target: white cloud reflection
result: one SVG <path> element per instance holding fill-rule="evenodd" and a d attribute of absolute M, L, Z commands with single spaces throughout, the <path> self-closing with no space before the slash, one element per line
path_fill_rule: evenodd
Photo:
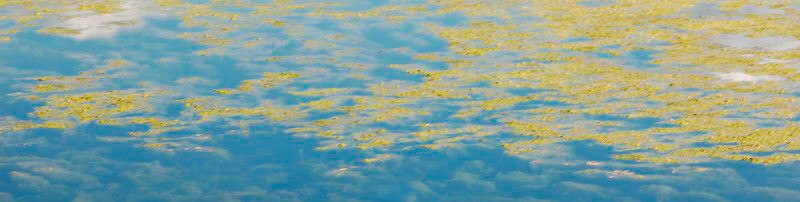
<path fill-rule="evenodd" d="M 129 29 L 136 29 L 141 27 L 144 19 L 155 17 L 164 16 L 156 11 L 150 2 L 143 0 L 130 0 L 123 2 L 120 6 L 122 11 L 114 13 L 85 15 L 72 18 L 64 22 L 62 26 L 66 28 L 82 30 L 79 34 L 69 36 L 77 40 L 83 40 L 95 38 L 99 38 L 108 39 L 113 37 L 122 30 Z"/>

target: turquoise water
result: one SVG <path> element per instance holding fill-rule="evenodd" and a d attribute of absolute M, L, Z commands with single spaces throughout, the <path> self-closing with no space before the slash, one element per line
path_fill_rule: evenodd
<path fill-rule="evenodd" d="M 478 101 L 525 96 L 559 96 L 556 89 L 544 89 L 536 86 L 504 87 L 494 83 L 492 79 L 468 77 L 517 70 L 504 66 L 528 62 L 544 66 L 558 62 L 539 61 L 526 56 L 548 50 L 503 49 L 477 56 L 456 53 L 457 47 L 436 29 L 469 27 L 470 22 L 489 21 L 514 25 L 517 32 L 541 30 L 526 24 L 541 20 L 512 10 L 510 19 L 489 15 L 509 8 L 481 8 L 489 14 L 472 15 L 465 11 L 437 13 L 442 1 L 383 1 L 355 2 L 336 8 L 301 8 L 276 11 L 272 14 L 248 15 L 258 9 L 229 2 L 246 2 L 279 9 L 286 2 L 294 5 L 322 3 L 330 1 L 184 1 L 196 6 L 207 5 L 212 11 L 241 14 L 237 20 L 208 17 L 207 25 L 193 27 L 180 17 L 192 14 L 156 6 L 160 1 L 132 0 L 118 2 L 144 6 L 122 7 L 122 20 L 136 19 L 137 23 L 108 33 L 85 28 L 80 34 L 36 32 L 44 27 L 70 26 L 55 14 L 39 20 L 42 24 L 27 25 L 13 19 L 0 18 L 0 30 L 17 29 L 9 41 L 0 42 L 0 161 L 0 201 L 420 201 L 800 201 L 800 165 L 792 159 L 769 165 L 719 158 L 669 164 L 613 158 L 620 154 L 654 153 L 648 148 L 605 143 L 590 138 L 560 139 L 551 143 L 524 147 L 530 152 L 516 153 L 504 147 L 506 143 L 547 138 L 528 135 L 504 125 L 510 121 L 537 122 L 534 109 L 582 106 L 568 100 L 532 99 L 458 118 L 462 112 L 481 107 Z M 150 94 L 146 101 L 127 100 L 137 105 L 130 111 L 81 114 L 80 110 L 38 114 L 47 107 L 68 108 L 78 105 L 58 104 L 59 96 L 96 94 L 97 101 L 113 91 L 125 95 Z M 558 121 L 571 126 L 583 126 L 581 121 L 619 122 L 618 126 L 591 126 L 592 132 L 641 131 L 656 127 L 678 127 L 666 117 L 626 117 L 632 111 L 604 114 L 581 114 Z M 646 49 L 629 51 L 620 55 L 592 52 L 578 54 L 605 60 L 634 71 L 659 71 L 666 66 L 651 63 L 662 51 Z M 439 78 L 456 87 L 438 86 L 431 89 L 476 90 L 466 97 L 437 95 L 404 95 L 394 92 L 419 88 L 433 77 L 414 73 L 410 69 L 433 71 L 460 70 L 464 73 Z M 390 6 L 421 6 L 431 10 L 424 13 L 401 13 L 409 20 L 387 21 L 390 11 L 371 17 L 335 17 L 311 15 L 318 11 L 362 11 Z M 706 140 L 682 143 L 680 138 L 702 136 L 709 131 L 653 135 L 652 139 L 686 148 L 706 148 L 737 143 Z M 264 73 L 298 73 L 298 78 L 268 80 L 244 92 L 225 94 L 213 90 L 240 88 L 245 81 L 265 78 Z M 181 102 L 190 98 L 205 98 L 220 110 L 204 118 L 203 112 Z M 0 0 L 0 13 L 20 15 L 31 8 Z M 14 130 L 19 122 L 41 123 L 56 122 L 71 123 L 70 127 L 30 127 Z M 767 156 L 781 152 L 797 155 L 798 151 L 778 146 L 762 152 L 741 151 L 752 156 Z M 796 123 L 798 118 L 775 120 L 748 117 L 748 121 L 774 126 Z M 224 114 L 240 108 L 254 109 L 260 106 L 274 107 L 269 112 Z M 69 86 L 61 90 L 36 90 L 36 85 L 51 82 Z M 468 62 L 465 67 L 456 62 L 421 58 L 425 53 Z M 47 76 L 83 77 L 88 80 L 36 81 Z M 311 89 L 347 88 L 333 93 L 299 94 Z M 153 118 L 175 121 L 163 127 L 137 118 Z M 203 34 L 232 41 L 222 45 L 204 41 Z M 345 109 L 377 103 L 382 107 L 362 111 Z M 415 134 L 427 130 L 448 130 L 426 138 Z M 514 43 L 524 45 L 549 38 L 538 36 Z M 606 102 L 635 103 L 639 98 L 616 98 Z M 317 107 L 308 103 L 324 100 L 336 101 L 330 106 Z M 379 100 L 408 98 L 407 103 L 393 104 Z M 269 25 L 264 19 L 285 21 L 286 25 Z M 538 82 L 521 77 L 498 81 Z M 295 129 L 319 127 L 319 134 Z M 605 6 L 606 2 L 583 2 L 588 6 Z M 108 67 L 116 60 L 126 61 L 119 67 Z M 476 44 L 499 35 L 472 40 Z M 792 88 L 784 97 L 798 97 Z M 49 3 L 33 2 L 38 7 L 49 7 Z M 233 31 L 222 31 L 216 26 L 232 27 Z M 590 41 L 566 39 L 563 43 Z M 358 139 L 372 133 L 375 139 Z M 329 126 L 319 120 L 334 120 Z M 122 124 L 103 123 L 112 119 Z M 324 134 L 329 130 L 339 138 Z"/>

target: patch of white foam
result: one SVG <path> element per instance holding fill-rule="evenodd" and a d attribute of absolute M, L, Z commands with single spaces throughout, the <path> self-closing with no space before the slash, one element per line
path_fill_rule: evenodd
<path fill-rule="evenodd" d="M 769 37 L 753 38 L 747 37 L 741 34 L 721 34 L 713 37 L 713 39 L 722 44 L 726 46 L 737 48 L 758 48 L 769 51 L 784 51 L 794 49 L 800 47 L 800 41 L 793 37 L 781 37 L 777 36 Z"/>
<path fill-rule="evenodd" d="M 741 72 L 731 72 L 729 73 L 716 73 L 721 79 L 730 81 L 739 82 L 743 81 L 746 82 L 754 82 L 772 80 L 781 80 L 782 78 L 775 76 L 756 76 L 748 74 Z"/>

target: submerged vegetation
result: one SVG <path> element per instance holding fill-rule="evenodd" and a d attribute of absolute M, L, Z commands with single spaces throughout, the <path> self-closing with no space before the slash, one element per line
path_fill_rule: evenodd
<path fill-rule="evenodd" d="M 93 16 L 158 9 L 180 21 L 182 27 L 194 28 L 170 37 L 192 42 L 205 48 L 185 57 L 229 57 L 259 68 L 259 74 L 249 74 L 234 87 L 202 86 L 204 92 L 188 92 L 175 83 L 164 83 L 156 88 L 143 83 L 131 88 L 115 88 L 139 68 L 148 68 L 123 56 L 72 76 L 47 76 L 18 80 L 28 87 L 13 95 L 37 102 L 30 121 L 8 121 L 0 131 L 9 132 L 35 128 L 71 128 L 84 124 L 118 125 L 135 124 L 147 126 L 147 131 L 130 133 L 129 141 L 145 142 L 139 146 L 164 152 L 182 148 L 199 148 L 202 142 L 164 134 L 223 119 L 247 132 L 249 127 L 264 123 L 286 125 L 288 133 L 325 139 L 319 150 L 356 148 L 375 152 L 377 157 L 361 160 L 367 164 L 392 157 L 384 153 L 413 147 L 436 148 L 476 143 L 491 144 L 504 148 L 511 156 L 547 150 L 547 145 L 584 139 L 612 146 L 622 153 L 613 156 L 617 159 L 662 163 L 687 163 L 728 159 L 771 165 L 800 159 L 799 94 L 800 28 L 796 21 L 800 13 L 790 0 L 757 1 L 751 0 L 706 1 L 702 0 L 676 0 L 667 4 L 654 0 L 585 1 L 581 0 L 517 0 L 467 1 L 461 0 L 397 1 L 360 10 L 343 3 L 301 3 L 290 0 L 278 0 L 260 3 L 244 0 L 214 0 L 202 3 L 180 0 L 137 1 L 133 0 L 74 1 L 0 0 L 0 7 L 21 10 L 0 20 L 14 22 L 14 29 L 0 30 L 1 43 L 14 43 L 18 30 L 35 29 L 44 34 L 72 37 L 94 31 L 68 23 L 64 28 L 53 22 L 73 20 L 72 11 L 90 12 Z M 386 48 L 378 42 L 354 38 L 352 34 L 386 27 L 379 24 L 415 27 L 406 36 L 390 35 L 415 48 Z M 445 42 L 447 49 L 421 51 L 426 36 Z M 385 65 L 382 54 L 413 58 L 407 63 Z M 182 112 L 176 117 L 165 117 L 163 106 L 180 103 Z M 271 50 L 288 45 L 298 46 L 295 53 L 272 57 Z M 456 14 L 464 20 L 456 25 L 436 22 L 437 17 Z M 125 23 L 105 23 L 110 27 L 138 26 L 141 19 L 126 19 Z M 226 66 L 224 72 L 253 71 L 252 67 Z M 383 72 L 397 72 L 405 79 L 387 79 Z M 655 122 L 643 128 L 637 121 L 647 119 Z M 323 30 L 319 23 L 335 24 L 331 30 Z M 713 12 L 696 10 L 700 5 L 713 8 Z M 279 34 L 263 34 L 263 29 L 278 30 Z M 747 13 L 746 6 L 763 12 Z M 605 173 L 611 176 L 623 176 L 627 173 Z"/>

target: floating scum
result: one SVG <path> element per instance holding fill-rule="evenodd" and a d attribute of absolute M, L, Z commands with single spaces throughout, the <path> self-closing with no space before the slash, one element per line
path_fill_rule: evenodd
<path fill-rule="evenodd" d="M 800 135 L 798 91 L 800 47 L 788 45 L 800 43 L 800 27 L 795 20 L 800 16 L 790 0 L 760 1 L 738 0 L 719 1 L 679 0 L 668 3 L 652 0 L 625 0 L 594 2 L 571 0 L 463 0 L 391 1 L 385 5 L 368 7 L 345 3 L 280 0 L 258 3 L 241 0 L 216 0 L 200 3 L 178 0 L 136 1 L 136 5 L 149 5 L 181 21 L 181 26 L 194 28 L 170 37 L 189 40 L 206 48 L 186 57 L 229 57 L 263 69 L 234 88 L 216 88 L 201 92 L 184 92 L 169 84 L 156 88 L 109 89 L 98 82 L 123 82 L 114 69 L 125 68 L 135 73 L 136 65 L 127 65 L 123 56 L 75 76 L 46 76 L 18 80 L 27 87 L 13 95 L 42 104 L 33 111 L 31 120 L 9 120 L 2 129 L 6 134 L 31 128 L 71 128 L 92 122 L 107 125 L 146 124 L 147 131 L 131 132 L 130 137 L 100 139 L 141 143 L 141 147 L 168 152 L 200 147 L 204 143 L 191 136 L 174 138 L 175 131 L 184 131 L 196 125 L 222 120 L 242 128 L 241 132 L 265 122 L 287 126 L 290 134 L 324 139 L 320 150 L 357 148 L 376 154 L 362 161 L 370 163 L 393 157 L 389 152 L 416 147 L 435 149 L 466 144 L 495 144 L 513 155 L 542 152 L 547 145 L 584 139 L 612 146 L 619 152 L 615 159 L 660 163 L 688 163 L 727 159 L 770 165 L 800 159 Z M 95 28 L 72 28 L 59 25 L 72 17 L 130 12 L 123 6 L 134 1 L 76 1 L 0 0 L 0 8 L 13 11 L 0 19 L 14 24 L 0 31 L 0 43 L 15 43 L 17 32 L 33 30 L 58 36 L 74 36 Z M 446 42 L 447 49 L 417 53 L 403 48 L 386 48 L 357 35 L 367 28 L 389 29 L 389 25 L 409 25 L 415 29 L 403 34 L 432 36 Z M 389 65 L 375 54 L 379 51 L 410 56 L 412 62 Z M 374 73 L 387 67 L 419 80 L 390 80 Z M 646 67 L 628 63 L 634 51 L 652 51 Z M 185 105 L 180 117 L 167 117 L 158 107 L 172 103 Z M 724 39 L 745 39 L 758 42 L 780 39 L 786 43 L 768 43 L 782 47 L 768 47 L 729 42 Z M 304 44 L 280 57 L 268 54 L 288 44 Z M 439 22 L 440 17 L 455 14 L 464 19 L 455 26 Z M 125 20 L 97 26 L 135 26 L 140 21 Z M 696 13 L 695 6 L 712 4 L 715 12 Z M 314 23 L 329 22 L 334 28 L 325 31 Z M 257 34 L 264 26 L 281 34 Z M 233 105 L 246 100 L 260 100 L 251 106 Z M 655 125 L 636 125 L 642 119 L 656 120 Z M 771 12 L 751 12 L 753 7 Z M 353 83 L 341 87 L 334 83 Z M 330 116 L 311 116 L 323 112 Z"/>

